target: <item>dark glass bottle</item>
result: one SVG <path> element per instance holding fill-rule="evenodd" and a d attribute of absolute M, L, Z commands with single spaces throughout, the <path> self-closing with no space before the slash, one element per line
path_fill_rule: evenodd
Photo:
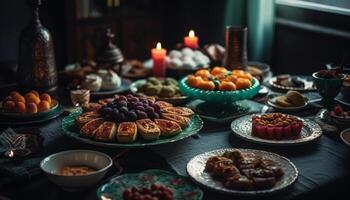
<path fill-rule="evenodd" d="M 226 28 L 225 35 L 226 51 L 224 61 L 224 65 L 228 70 L 239 69 L 246 70 L 247 66 L 247 27 L 243 27 L 227 26 Z"/>
<path fill-rule="evenodd" d="M 37 90 L 40 92 L 49 92 L 55 90 L 57 86 L 57 71 L 56 67 L 54 49 L 52 37 L 47 29 L 43 27 L 39 19 L 39 7 L 41 4 L 41 0 L 27 0 L 28 5 L 31 7 L 31 17 L 29 25 L 21 32 L 19 43 L 18 68 L 18 74 L 19 76 L 18 83 L 21 90 Z"/>

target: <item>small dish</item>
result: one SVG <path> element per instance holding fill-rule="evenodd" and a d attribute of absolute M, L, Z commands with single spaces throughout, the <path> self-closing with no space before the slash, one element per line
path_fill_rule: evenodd
<path fill-rule="evenodd" d="M 340 134 L 340 138 L 341 138 L 343 142 L 349 146 L 350 146 L 350 128 L 343 130 Z"/>
<path fill-rule="evenodd" d="M 57 153 L 49 156 L 45 158 L 41 161 L 40 166 L 47 176 L 52 182 L 66 190 L 73 191 L 83 189 L 94 185 L 100 181 L 104 177 L 106 173 L 113 163 L 112 159 L 107 155 L 103 153 L 95 151 L 87 150 L 71 150 Z M 96 170 L 85 175 L 69 176 L 59 175 L 58 173 L 62 168 L 69 166 L 87 166 L 92 168 Z"/>
<path fill-rule="evenodd" d="M 97 91 L 95 92 L 91 91 L 91 96 L 93 97 L 97 97 L 99 98 L 107 96 L 112 96 L 114 94 L 122 93 L 128 91 L 131 83 L 131 81 L 127 79 L 122 78 L 122 83 L 120 87 L 116 89 L 112 90 L 105 90 Z"/>
<path fill-rule="evenodd" d="M 268 105 L 276 109 L 277 110 L 289 112 L 287 111 L 297 111 L 301 110 L 306 107 L 308 106 L 308 101 L 306 100 L 304 105 L 300 106 L 286 107 L 281 106 L 277 104 L 276 103 L 276 98 L 279 96 L 274 95 L 270 95 L 267 101 L 267 103 Z"/>

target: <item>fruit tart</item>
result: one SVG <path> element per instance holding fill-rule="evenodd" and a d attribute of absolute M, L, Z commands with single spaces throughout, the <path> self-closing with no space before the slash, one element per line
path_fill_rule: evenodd
<path fill-rule="evenodd" d="M 137 127 L 136 123 L 132 122 L 122 122 L 121 124 L 120 122 L 117 133 L 117 138 L 118 142 L 125 143 L 130 143 L 135 141 L 137 136 Z"/>
<path fill-rule="evenodd" d="M 180 128 L 184 128 L 187 127 L 190 121 L 190 118 L 174 114 L 166 113 L 164 113 L 162 114 L 163 118 L 173 121 L 177 123 L 182 127 Z"/>
<path fill-rule="evenodd" d="M 165 113 L 175 114 L 187 117 L 190 117 L 195 114 L 194 113 L 191 109 L 184 107 L 168 107 L 164 108 L 164 110 Z"/>
<path fill-rule="evenodd" d="M 164 119 L 155 119 L 155 122 L 158 126 L 161 132 L 161 135 L 164 136 L 172 136 L 177 134 L 181 132 L 181 126 L 177 123 L 176 122 Z"/>
<path fill-rule="evenodd" d="M 136 121 L 137 127 L 141 136 L 146 140 L 155 140 L 159 138 L 161 132 L 158 126 L 152 120 L 148 119 L 141 119 Z"/>
<path fill-rule="evenodd" d="M 91 112 L 86 112 L 81 115 L 75 119 L 75 124 L 80 128 L 85 124 L 90 121 L 94 119 L 102 117 L 101 116 L 101 115 L 93 111 L 89 111 Z"/>
<path fill-rule="evenodd" d="M 103 122 L 95 131 L 95 139 L 101 141 L 111 141 L 115 140 L 116 130 L 117 132 L 117 127 L 116 123 L 109 121 L 105 121 L 107 122 Z"/>
<path fill-rule="evenodd" d="M 300 137 L 301 132 L 303 125 L 303 121 L 293 116 L 280 113 L 269 113 L 261 115 L 260 116 L 256 115 L 252 117 L 252 135 L 264 139 L 276 140 L 291 139 L 295 139 Z"/>
<path fill-rule="evenodd" d="M 94 119 L 90 121 L 83 125 L 80 131 L 81 134 L 87 137 L 94 137 L 95 135 L 95 131 L 104 121 L 104 119 L 102 118 L 97 118 L 95 119 Z"/>

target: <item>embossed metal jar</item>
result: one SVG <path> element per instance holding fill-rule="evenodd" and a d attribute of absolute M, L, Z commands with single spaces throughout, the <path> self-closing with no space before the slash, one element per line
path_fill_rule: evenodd
<path fill-rule="evenodd" d="M 27 0 L 27 2 L 31 8 L 31 19 L 29 25 L 21 32 L 19 44 L 18 65 L 18 83 L 21 90 L 28 90 L 33 89 L 37 90 L 41 92 L 46 92 L 55 90 L 57 86 L 57 73 L 55 59 L 54 49 L 52 37 L 47 29 L 43 27 L 39 19 L 39 7 L 41 4 L 41 0 Z"/>

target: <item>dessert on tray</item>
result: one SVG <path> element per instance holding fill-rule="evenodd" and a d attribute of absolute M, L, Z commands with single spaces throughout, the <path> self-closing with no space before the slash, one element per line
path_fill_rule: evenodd
<path fill-rule="evenodd" d="M 161 98 L 170 98 L 183 96 L 180 91 L 178 85 L 178 81 L 172 78 L 168 78 L 162 79 L 154 77 L 151 77 L 146 80 L 144 84 L 141 85 L 137 88 L 137 92 L 140 93 L 144 94 L 148 96 L 153 96 Z"/>
<path fill-rule="evenodd" d="M 156 184 L 153 184 L 149 187 L 134 187 L 126 189 L 123 192 L 123 199 L 126 200 L 172 200 L 174 199 L 172 190 L 169 188 L 165 186 Z"/>
<path fill-rule="evenodd" d="M 267 113 L 269 114 L 257 115 L 252 116 L 252 125 L 251 134 L 256 137 L 264 139 L 275 140 L 296 139 L 300 137 L 303 125 L 303 121 L 293 116 L 280 113 Z"/>
<path fill-rule="evenodd" d="M 222 155 L 209 157 L 207 161 L 206 160 L 205 171 L 207 172 L 214 178 L 222 182 L 225 187 L 230 189 L 239 190 L 260 190 L 269 189 L 275 186 L 277 182 L 284 174 L 283 169 L 274 161 L 263 156 L 252 153 L 246 153 L 244 154 L 237 150 L 233 151 L 225 151 Z"/>
<path fill-rule="evenodd" d="M 308 80 L 307 78 L 297 76 L 293 76 L 289 74 L 283 74 L 275 77 L 273 77 L 269 80 L 269 84 L 274 87 L 285 90 L 302 90 L 300 91 L 309 90 L 315 90 L 316 88 L 312 80 Z"/>
<path fill-rule="evenodd" d="M 298 107 L 303 106 L 306 104 L 307 100 L 307 98 L 303 95 L 300 93 L 296 91 L 291 90 L 287 92 L 286 95 L 277 96 L 275 99 L 274 103 L 278 105 L 278 106 L 285 107 Z"/>
<path fill-rule="evenodd" d="M 188 126 L 190 119 L 194 114 L 192 110 L 182 107 L 173 107 L 172 104 L 161 102 L 154 102 L 153 99 L 149 99 L 145 96 L 141 97 L 137 97 L 132 95 L 122 95 L 117 97 L 101 100 L 97 103 L 91 103 L 84 105 L 84 112 L 74 120 L 76 125 L 80 130 L 81 136 L 92 138 L 99 141 L 106 141 L 124 143 L 131 143 L 136 141 L 137 137 L 141 137 L 143 140 L 148 141 L 156 140 L 161 137 L 168 137 L 180 134 L 182 130 Z"/>
<path fill-rule="evenodd" d="M 210 63 L 210 59 L 200 51 L 198 50 L 193 50 L 189 48 L 184 48 L 181 50 L 171 50 L 166 58 L 166 66 L 167 68 L 178 69 L 184 68 L 185 69 L 196 69 L 208 67 Z"/>

